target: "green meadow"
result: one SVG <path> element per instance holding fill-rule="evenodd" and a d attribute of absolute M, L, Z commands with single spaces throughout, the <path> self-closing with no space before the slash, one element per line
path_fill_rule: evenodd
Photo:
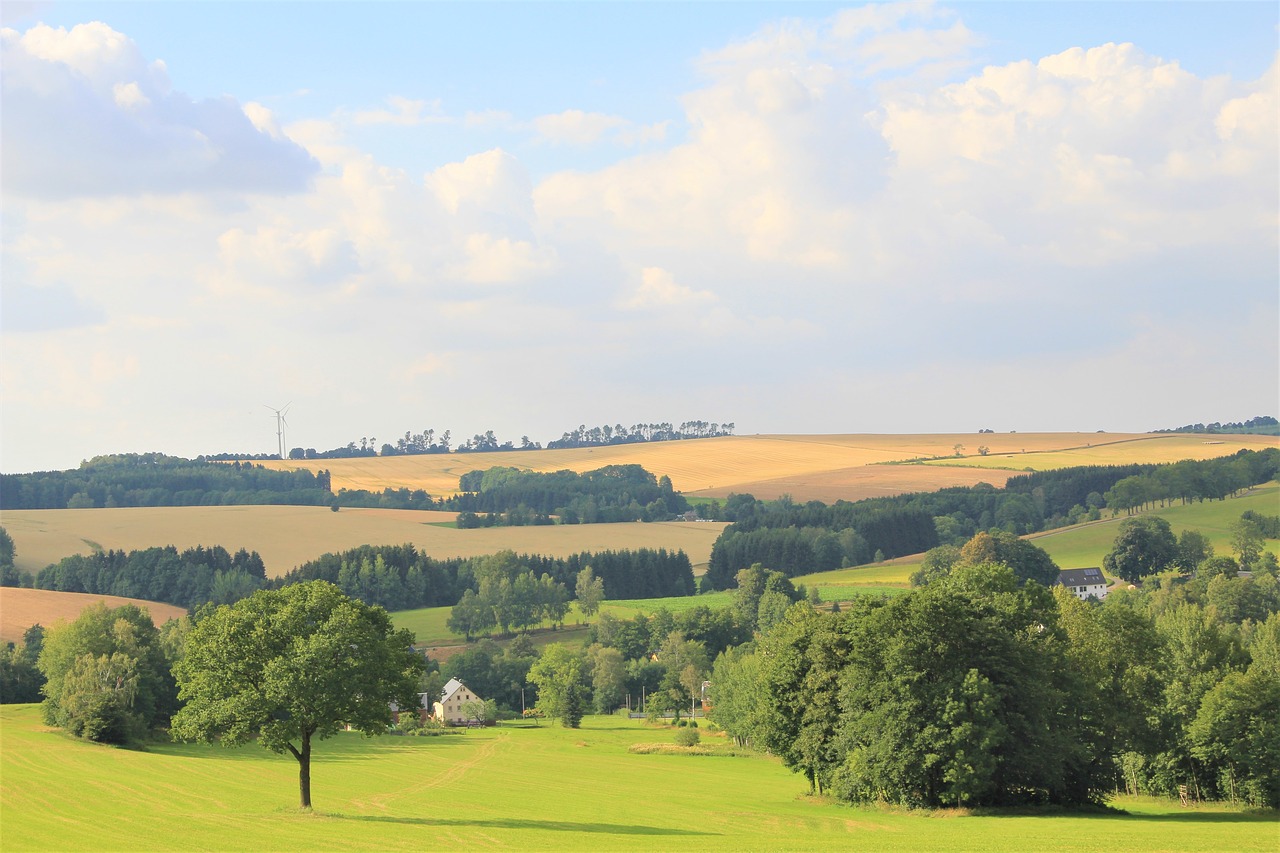
<path fill-rule="evenodd" d="M 716 756 L 629 753 L 632 744 L 671 743 L 674 731 L 616 717 L 587 717 L 581 730 L 519 724 L 431 738 L 339 736 L 318 744 L 312 770 L 315 812 L 298 812 L 296 762 L 253 746 L 229 750 L 213 746 L 157 744 L 138 752 L 88 744 L 41 725 L 36 705 L 0 708 L 0 845 L 5 850 L 414 850 L 445 845 L 460 849 L 581 850 L 629 849 L 734 851 L 787 850 L 1087 851 L 1091 850 L 1274 851 L 1280 825 L 1274 812 L 1250 813 L 1223 803 L 1186 808 L 1164 800 L 1120 798 L 1113 805 L 1125 811 L 976 814 L 851 807 L 806 796 L 805 782 L 771 758 L 729 753 L 727 740 L 708 736 Z"/>

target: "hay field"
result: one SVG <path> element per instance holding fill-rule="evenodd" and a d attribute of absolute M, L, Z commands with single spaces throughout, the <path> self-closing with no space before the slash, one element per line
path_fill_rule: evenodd
<path fill-rule="evenodd" d="M 252 745 L 239 748 L 155 743 L 143 751 L 113 749 L 76 740 L 41 725 L 37 705 L 0 706 L 0 847 L 7 851 L 320 850 L 416 851 L 443 844 L 457 850 L 595 851 L 616 850 L 780 851 L 1081 851 L 1086 850 L 1275 851 L 1276 816 L 1217 803 L 1181 808 L 1176 801 L 1120 797 L 1114 803 L 1128 812 L 1046 810 L 1002 814 L 849 807 L 805 795 L 806 781 L 771 758 L 752 754 L 726 755 L 729 741 L 708 733 L 704 740 L 720 755 L 640 755 L 627 751 L 636 743 L 672 742 L 673 730 L 619 717 L 587 716 L 577 731 L 546 723 L 537 727 L 513 724 L 438 737 L 366 737 L 346 732 L 316 744 L 312 765 L 313 814 L 297 811 L 297 762 Z"/>
<path fill-rule="evenodd" d="M 1030 470 L 1040 471 L 1091 465 L 1121 465 L 1135 463 L 1171 463 L 1189 459 L 1204 460 L 1230 455 L 1242 449 L 1261 450 L 1270 447 L 1280 447 L 1280 436 L 1171 434 L 1132 436 L 1107 435 L 1087 435 L 1085 444 L 1076 447 L 1039 449 L 1029 442 L 1024 449 L 1013 451 L 998 450 L 994 442 L 978 442 L 990 445 L 991 451 L 987 456 L 968 456 L 961 460 L 928 461 L 927 466 L 962 465 L 985 468 L 1007 468 L 1015 471 Z M 976 453 L 976 445 L 967 447 L 966 453 Z"/>
<path fill-rule="evenodd" d="M 508 527 L 462 530 L 435 525 L 455 520 L 456 513 L 403 510 L 345 508 L 336 513 L 322 507 L 286 506 L 218 506 L 4 511 L 0 520 L 15 542 L 17 567 L 32 573 L 71 554 L 88 554 L 97 548 L 126 550 L 173 544 L 181 550 L 198 545 L 220 545 L 233 552 L 241 547 L 261 554 L 269 576 L 277 576 L 326 552 L 337 552 L 366 544 L 391 545 L 411 543 L 433 557 L 478 556 L 505 549 L 554 556 L 567 556 L 584 551 L 654 548 L 685 551 L 695 565 L 708 562 L 712 545 L 725 524 L 706 522 L 633 523 L 531 527 Z"/>
<path fill-rule="evenodd" d="M 115 596 L 4 587 L 0 587 L 0 642 L 20 642 L 24 632 L 34 624 L 40 624 L 47 628 L 59 621 L 73 621 L 84 608 L 101 601 L 114 608 L 128 603 L 148 609 L 154 623 L 158 626 L 169 620 L 186 614 L 186 609 L 168 604 Z"/>
<path fill-rule="evenodd" d="M 747 492 L 769 500 L 787 492 L 797 500 L 845 500 L 992 481 L 993 475 L 968 470 L 975 465 L 1020 470 L 1034 463 L 1022 461 L 1021 455 L 1065 450 L 1102 442 L 1123 442 L 1108 463 L 1161 461 L 1226 455 L 1241 447 L 1280 446 L 1280 438 L 1259 436 L 1214 436 L 1223 444 L 1205 444 L 1206 436 L 1074 433 L 908 434 L 904 435 L 755 435 L 578 449 L 297 461 L 266 461 L 260 464 L 283 469 L 330 470 L 333 488 L 381 490 L 385 487 L 422 489 L 435 496 L 455 493 L 459 477 L 468 471 L 502 465 L 542 472 L 566 469 L 581 472 L 613 464 L 639 464 L 657 475 L 669 475 L 676 489 L 690 495 L 723 496 L 731 492 Z M 880 463 L 954 456 L 956 444 L 963 445 L 965 458 L 955 460 L 956 470 L 947 470 L 947 462 L 920 470 L 877 467 Z M 1182 444 L 1198 447 L 1199 456 L 1172 449 Z M 977 447 L 988 446 L 991 456 L 977 457 Z"/>

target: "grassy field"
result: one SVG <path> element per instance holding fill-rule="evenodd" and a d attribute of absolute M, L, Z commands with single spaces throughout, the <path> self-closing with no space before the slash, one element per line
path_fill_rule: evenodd
<path fill-rule="evenodd" d="M 567 556 L 584 551 L 656 548 L 685 551 L 695 565 L 707 563 L 712 545 L 725 524 L 709 522 L 678 522 L 482 528 L 465 530 L 439 525 L 454 520 L 456 513 L 347 508 L 335 513 L 323 507 L 285 506 L 220 506 L 50 510 L 21 510 L 0 512 L 0 522 L 14 539 L 17 566 L 32 573 L 71 554 L 87 554 L 96 549 L 133 549 L 172 544 L 182 549 L 199 545 L 221 545 L 233 552 L 241 547 L 260 552 L 270 576 L 279 576 L 311 558 L 368 544 L 412 544 L 434 557 L 479 556 L 505 549 L 554 556 Z"/>
<path fill-rule="evenodd" d="M 1280 483 L 1273 482 L 1237 498 L 1163 507 L 1147 512 L 1167 519 L 1176 535 L 1187 529 L 1199 530 L 1207 536 L 1219 554 L 1231 554 L 1231 525 L 1247 510 L 1269 515 L 1280 514 Z M 1122 516 L 1031 535 L 1027 538 L 1048 553 L 1061 568 L 1101 567 L 1104 556 L 1112 549 L 1119 525 L 1127 516 Z M 919 567 L 921 555 L 915 555 L 879 564 L 795 577 L 794 582 L 819 587 L 825 601 L 846 599 L 848 595 L 871 592 L 878 586 L 907 588 L 911 573 Z M 1280 540 L 1270 539 L 1265 542 L 1266 549 L 1280 556 Z"/>
<path fill-rule="evenodd" d="M 105 601 L 109 607 L 118 607 L 129 603 L 149 610 L 154 623 L 158 626 L 173 618 L 179 618 L 186 614 L 186 609 L 168 604 L 114 596 L 5 587 L 0 587 L 0 642 L 19 642 L 27 629 L 37 623 L 47 628 L 62 620 L 71 621 L 78 617 L 83 609 L 99 601 Z"/>
<path fill-rule="evenodd" d="M 1107 445 L 1106 464 L 1171 461 L 1227 455 L 1243 447 L 1256 449 L 1280 446 L 1280 438 L 1272 436 L 1213 436 L 1073 433 L 929 434 L 925 435 L 757 435 L 580 449 L 474 454 L 453 454 L 325 460 L 264 462 L 271 468 L 330 470 L 333 488 L 380 490 L 387 487 L 421 488 L 434 496 L 455 493 L 460 475 L 475 469 L 504 465 L 532 471 L 586 471 L 612 464 L 640 464 L 653 473 L 670 477 L 676 489 L 689 495 L 723 497 L 734 491 L 772 500 L 785 492 L 797 500 L 848 500 L 988 482 L 1000 487 L 1011 473 L 1036 466 L 1051 453 Z M 887 466 L 880 463 L 930 459 L 950 457 L 929 466 Z M 1096 464 L 1088 453 L 1074 464 Z M 989 448 L 989 456 L 978 456 L 980 445 Z"/>
<path fill-rule="evenodd" d="M 999 815 L 849 807 L 807 797 L 803 780 L 770 758 L 632 754 L 627 749 L 637 743 L 671 742 L 672 732 L 616 717 L 587 717 L 582 729 L 503 727 L 434 738 L 366 738 L 349 733 L 318 743 L 312 765 L 314 813 L 297 812 L 297 763 L 254 746 L 231 750 L 197 745 L 155 745 L 144 751 L 121 750 L 79 742 L 40 724 L 35 706 L 0 707 L 0 847 L 7 851 L 62 850 L 415 850 L 444 844 L 456 849 L 777 851 L 782 850 L 1091 851 L 1275 851 L 1277 834 L 1276 813 L 1247 813 L 1224 804 L 1184 808 L 1163 800 L 1121 798 L 1114 803 L 1128 812 L 1045 812 Z"/>

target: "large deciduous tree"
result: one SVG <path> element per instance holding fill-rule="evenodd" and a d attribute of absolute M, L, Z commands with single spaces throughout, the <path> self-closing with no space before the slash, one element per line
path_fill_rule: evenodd
<path fill-rule="evenodd" d="M 310 765 L 313 741 L 327 738 L 348 725 L 371 736 L 386 731 L 391 701 L 402 707 L 414 706 L 423 658 L 412 649 L 413 634 L 393 628 L 386 610 L 349 598 L 329 582 L 315 581 L 257 593 L 230 606 L 222 606 L 201 616 L 187 638 L 185 658 L 175 666 L 180 698 L 188 703 L 173 719 L 172 733 L 181 740 L 220 740 L 225 746 L 255 741 L 277 753 L 289 752 L 299 763 L 300 805 L 311 807 Z"/>
<path fill-rule="evenodd" d="M 562 644 L 557 643 L 547 646 L 542 655 L 529 671 L 528 679 L 538 686 L 538 708 L 550 717 L 559 718 L 563 726 L 570 728 L 578 728 L 586 708 L 588 668 L 583 656 Z"/>
<path fill-rule="evenodd" d="M 100 602 L 85 609 L 74 622 L 54 626 L 45 637 L 37 663 L 47 680 L 43 689 L 46 698 L 42 708 L 46 722 L 95 741 L 121 743 L 143 736 L 147 729 L 163 725 L 176 707 L 176 693 L 157 631 L 148 612 L 131 604 L 112 609 Z"/>
<path fill-rule="evenodd" d="M 1121 523 L 1111 552 L 1104 557 L 1104 568 L 1110 573 L 1132 583 L 1140 581 L 1143 577 L 1163 571 L 1173 565 L 1179 556 L 1178 544 L 1168 521 L 1158 516 L 1142 516 L 1128 519 Z"/>

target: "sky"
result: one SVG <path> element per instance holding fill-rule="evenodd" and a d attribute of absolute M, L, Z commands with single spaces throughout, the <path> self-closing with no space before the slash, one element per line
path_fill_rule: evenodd
<path fill-rule="evenodd" d="M 1138 431 L 1280 414 L 1280 138 L 1280 6 L 1274 3 L 187 3 L 4 3 L 0 5 L 0 472 L 63 469 L 108 452 L 271 453 L 277 448 L 275 409 L 288 405 L 287 446 L 329 449 L 368 437 L 380 444 L 429 429 L 545 442 L 579 426 L 701 420 L 735 424 L 737 434 Z"/>

